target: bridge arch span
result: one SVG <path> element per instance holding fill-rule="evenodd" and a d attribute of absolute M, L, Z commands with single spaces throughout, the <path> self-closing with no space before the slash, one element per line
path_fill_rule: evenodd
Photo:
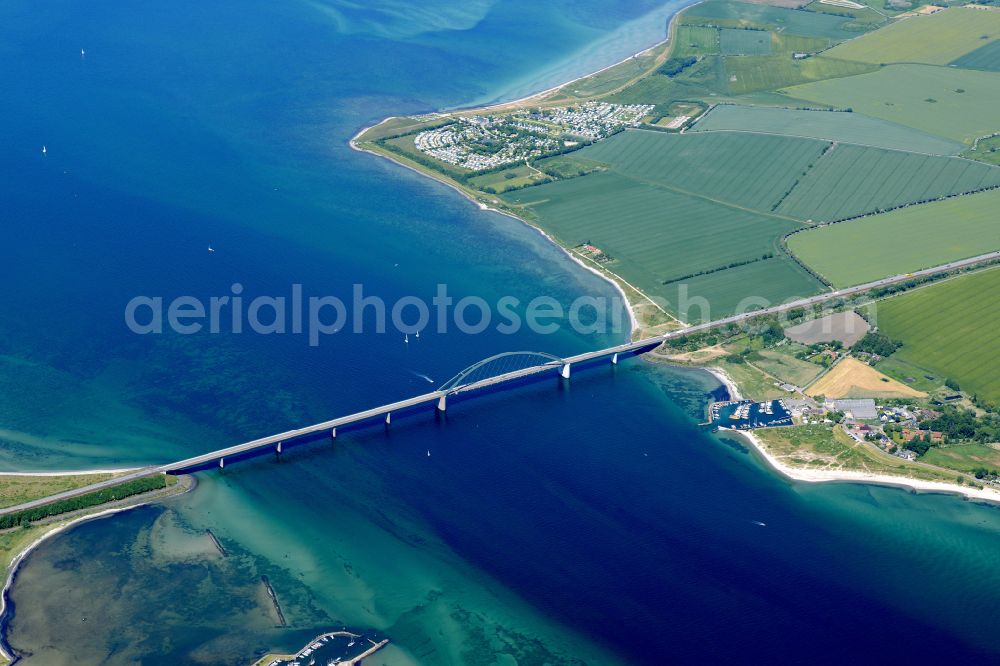
<path fill-rule="evenodd" d="M 481 360 L 464 369 L 439 387 L 438 391 L 450 393 L 468 385 L 521 370 L 545 366 L 560 367 L 566 363 L 562 358 L 545 352 L 531 351 L 514 351 L 498 354 Z"/>

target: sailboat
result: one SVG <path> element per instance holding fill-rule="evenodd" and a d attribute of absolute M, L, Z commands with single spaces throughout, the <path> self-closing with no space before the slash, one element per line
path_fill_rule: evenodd
<path fill-rule="evenodd" d="M 47 150 L 46 146 L 43 145 L 41 151 L 43 155 L 47 154 Z"/>
<path fill-rule="evenodd" d="M 407 343 L 407 345 L 409 341 L 408 334 L 404 334 L 404 343 Z"/>
<path fill-rule="evenodd" d="M 208 249 L 208 252 L 213 253 L 215 252 L 215 250 L 210 244 L 207 249 Z"/>

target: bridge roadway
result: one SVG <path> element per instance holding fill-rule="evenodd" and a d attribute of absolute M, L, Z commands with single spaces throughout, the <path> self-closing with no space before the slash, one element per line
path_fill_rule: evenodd
<path fill-rule="evenodd" d="M 171 463 L 137 469 L 117 478 L 0 510 L 0 515 L 73 497 L 131 480 L 161 473 L 182 473 L 223 461 L 226 457 L 240 456 L 258 451 L 275 451 L 279 444 L 309 435 L 327 431 L 335 433 L 335 428 L 390 415 L 394 412 L 426 404 L 438 404 L 449 395 L 472 391 L 552 371 L 559 371 L 567 378 L 573 365 L 610 357 L 617 362 L 617 355 L 642 354 L 655 348 L 668 339 L 744 321 L 753 318 L 782 312 L 901 283 L 939 273 L 946 272 L 1000 259 L 999 251 L 868 283 L 687 327 L 656 336 L 603 349 L 580 354 L 499 375 L 446 390 L 438 390 L 327 421 L 261 438 Z"/>
<path fill-rule="evenodd" d="M 281 442 L 324 431 L 331 431 L 337 427 L 381 417 L 403 409 L 424 404 L 435 403 L 449 394 L 467 392 L 563 368 L 567 371 L 572 365 L 609 357 L 615 358 L 619 354 L 644 353 L 660 345 L 667 339 L 741 322 L 753 318 L 782 312 L 864 292 L 875 288 L 884 287 L 935 274 L 955 270 L 988 261 L 1000 259 L 999 251 L 931 268 L 895 276 L 864 284 L 794 301 L 680 329 L 661 335 L 564 358 L 561 363 L 551 362 L 507 373 L 455 388 L 449 391 L 436 391 L 317 424 L 254 440 L 159 467 L 157 471 L 170 473 L 211 463 L 227 457 L 247 453 L 256 449 L 275 447 Z"/>

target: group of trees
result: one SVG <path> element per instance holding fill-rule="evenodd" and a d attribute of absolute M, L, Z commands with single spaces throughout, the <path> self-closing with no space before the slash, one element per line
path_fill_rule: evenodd
<path fill-rule="evenodd" d="M 933 430 L 942 432 L 948 440 L 956 440 L 973 441 L 981 443 L 1000 442 L 1000 418 L 996 414 L 988 413 L 978 417 L 973 411 L 951 406 L 945 406 L 939 416 L 923 421 L 920 425 L 921 429 Z"/>
<path fill-rule="evenodd" d="M 677 57 L 673 57 L 669 59 L 658 69 L 658 73 L 665 75 L 669 77 L 673 77 L 679 74 L 689 67 L 693 65 L 697 62 L 697 58 L 693 56 L 683 58 Z"/>
<path fill-rule="evenodd" d="M 852 351 L 862 353 L 866 353 L 879 356 L 884 358 L 892 354 L 902 346 L 902 342 L 890 338 L 882 333 L 876 332 L 868 332 L 865 336 L 851 347 Z"/>
<path fill-rule="evenodd" d="M 776 319 L 772 318 L 757 319 L 737 325 L 732 323 L 716 329 L 668 339 L 664 344 L 678 351 L 689 351 L 730 341 L 742 335 L 747 337 L 746 348 L 737 355 L 731 355 L 726 358 L 729 362 L 740 363 L 748 359 L 752 360 L 755 348 L 770 347 L 775 345 L 785 338 L 784 329 Z"/>
<path fill-rule="evenodd" d="M 37 520 L 95 506 L 166 487 L 168 478 L 160 473 L 154 476 L 134 480 L 75 497 L 54 502 L 37 507 L 7 514 L 0 516 L 0 529 L 5 529 L 21 525 L 26 526 Z"/>
<path fill-rule="evenodd" d="M 702 276 L 734 268 L 773 258 L 774 254 L 769 252 L 758 257 L 732 262 L 726 265 L 716 267 L 686 274 L 675 278 L 671 278 L 663 281 L 662 284 L 666 285 L 687 280 L 695 277 Z"/>

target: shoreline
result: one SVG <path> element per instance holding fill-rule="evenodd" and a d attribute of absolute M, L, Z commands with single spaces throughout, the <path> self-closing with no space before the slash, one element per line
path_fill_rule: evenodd
<path fill-rule="evenodd" d="M 492 207 L 484 203 L 454 183 L 383 154 L 357 145 L 355 139 L 374 125 L 363 129 L 349 141 L 349 146 L 353 150 L 386 159 L 399 166 L 448 186 L 482 211 L 496 213 L 513 219 L 542 235 L 547 241 L 562 252 L 580 267 L 610 283 L 621 296 L 630 320 L 630 325 L 627 339 L 630 340 L 639 328 L 638 320 L 632 303 L 624 288 L 613 279 L 586 263 L 561 244 L 556 241 L 541 227 L 511 212 Z M 645 294 L 616 274 L 613 275 L 633 289 L 655 307 L 660 307 Z M 668 313 L 666 314 L 676 321 L 680 321 Z M 393 118 L 391 116 L 378 123 Z"/>
<path fill-rule="evenodd" d="M 987 487 L 979 489 L 953 483 L 915 479 L 908 477 L 851 470 L 822 470 L 794 467 L 786 464 L 775 457 L 752 431 L 725 430 L 725 434 L 735 436 L 749 443 L 754 450 L 773 472 L 792 481 L 812 484 L 825 483 L 850 483 L 876 485 L 908 490 L 914 493 L 930 493 L 955 495 L 967 500 L 975 500 L 1000 505 L 1000 490 Z M 730 400 L 739 400 L 743 399 L 734 381 L 723 368 L 716 366 L 703 367 L 728 389 Z"/>
<path fill-rule="evenodd" d="M 633 290 L 640 300 L 644 300 L 674 322 L 685 325 L 683 321 L 666 311 L 649 296 L 616 273 L 605 269 L 608 274 L 586 263 L 567 248 L 558 242 L 543 228 L 514 213 L 491 206 L 443 175 L 407 163 L 393 155 L 369 149 L 359 145 L 358 141 L 363 134 L 395 118 L 453 114 L 465 111 L 484 111 L 497 110 L 520 105 L 545 97 L 574 83 L 597 75 L 665 45 L 670 45 L 675 34 L 678 18 L 687 10 L 707 0 L 697 0 L 678 9 L 669 19 L 663 39 L 618 61 L 596 70 L 538 92 L 505 102 L 491 103 L 485 106 L 461 106 L 409 116 L 386 116 L 376 123 L 362 127 L 348 140 L 348 146 L 353 150 L 386 159 L 390 162 L 449 187 L 482 210 L 504 215 L 521 223 L 536 231 L 581 267 L 610 283 L 621 296 L 630 320 L 630 329 L 626 338 L 631 341 L 640 327 L 634 306 L 621 282 Z"/>
<path fill-rule="evenodd" d="M 667 24 L 664 38 L 649 46 L 642 49 L 611 64 L 561 83 L 552 86 L 541 91 L 508 101 L 488 103 L 484 106 L 477 105 L 463 106 L 457 106 L 437 113 L 445 113 L 474 110 L 490 110 L 501 109 L 509 105 L 518 105 L 549 95 L 575 83 L 607 71 L 641 55 L 646 54 L 670 41 L 676 19 L 686 10 L 696 5 L 703 3 L 707 0 L 696 0 L 680 8 L 671 16 Z M 390 116 L 379 122 L 379 125 L 393 116 Z M 577 54 L 587 48 L 578 49 Z M 359 134 L 363 133 L 370 128 L 365 128 Z"/>
<path fill-rule="evenodd" d="M 186 493 L 197 487 L 197 480 L 192 475 L 190 485 L 177 493 L 169 494 L 164 497 L 143 498 L 135 502 L 107 508 L 97 512 L 76 517 L 61 525 L 57 526 L 41 535 L 15 554 L 9 563 L 6 579 L 0 593 L 0 659 L 5 659 L 8 664 L 16 663 L 17 659 L 12 653 L 12 649 L 7 641 L 8 612 L 10 607 L 9 593 L 16 579 L 17 574 L 29 555 L 38 547 L 47 540 L 82 523 L 107 517 L 154 503 L 160 500 Z M 66 474 L 71 475 L 87 474 L 95 472 L 72 472 Z M 18 473 L 3 473 L 3 475 L 14 475 Z M 48 475 L 59 475 L 59 473 L 44 473 Z"/>
<path fill-rule="evenodd" d="M 1000 505 L 1000 490 L 985 488 L 981 490 L 951 483 L 918 480 L 900 476 L 882 475 L 850 470 L 830 471 L 802 469 L 789 466 L 776 459 L 751 431 L 730 431 L 747 442 L 775 473 L 792 481 L 808 483 L 854 483 L 878 485 L 918 491 L 955 495 L 967 500 L 977 500 Z M 347 143 L 351 149 L 386 159 L 390 162 L 450 187 L 481 210 L 498 213 L 516 220 L 539 233 L 578 265 L 612 284 L 623 298 L 630 320 L 629 340 L 640 329 L 635 307 L 619 280 L 634 290 L 637 295 L 663 311 L 650 297 L 615 273 L 608 271 L 609 275 L 587 264 L 536 224 L 511 212 L 491 206 L 443 175 L 406 163 L 394 155 L 376 151 L 360 146 L 357 140 L 366 132 L 398 116 L 388 116 L 376 123 L 359 129 Z M 662 46 L 672 40 L 678 19 L 685 11 L 703 2 L 699 0 L 677 10 L 668 22 L 664 39 L 651 46 L 606 67 L 535 93 L 514 100 L 479 106 L 458 107 L 419 115 L 450 114 L 460 112 L 502 110 L 542 99 L 574 83 L 598 74 Z M 718 380 L 727 389 L 730 401 L 743 399 L 736 383 L 720 365 L 699 367 Z M 679 319 L 667 313 L 668 317 L 680 323 Z M 665 363 L 659 359 L 652 363 Z"/>
<path fill-rule="evenodd" d="M 876 485 L 908 490 L 913 493 L 942 494 L 960 496 L 966 500 L 976 500 L 1000 506 L 1000 490 L 986 487 L 978 489 L 952 483 L 914 479 L 908 477 L 849 470 L 832 471 L 807 469 L 788 466 L 774 457 L 756 435 L 751 431 L 726 431 L 749 441 L 755 450 L 774 471 L 796 482 L 813 483 L 853 483 L 865 485 Z"/>

